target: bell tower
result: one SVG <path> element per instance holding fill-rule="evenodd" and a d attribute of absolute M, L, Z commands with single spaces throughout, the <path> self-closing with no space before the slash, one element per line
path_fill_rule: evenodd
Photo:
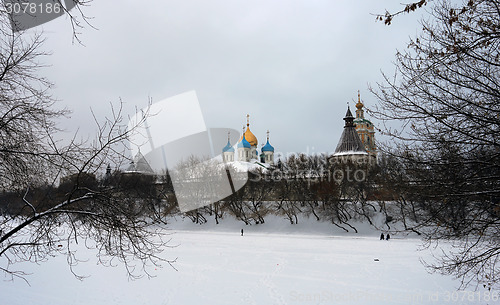
<path fill-rule="evenodd" d="M 365 149 L 371 157 L 377 159 L 377 148 L 375 142 L 375 131 L 373 123 L 368 120 L 364 118 L 364 109 L 363 111 L 364 104 L 361 102 L 359 90 L 358 91 L 358 101 L 356 104 L 356 117 L 354 120 L 355 127 L 360 139 L 363 144 Z"/>

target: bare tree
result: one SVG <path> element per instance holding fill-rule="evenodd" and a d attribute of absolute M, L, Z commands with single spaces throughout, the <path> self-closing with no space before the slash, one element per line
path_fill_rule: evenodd
<path fill-rule="evenodd" d="M 116 117 L 100 128 L 97 138 L 92 145 L 86 146 L 72 142 L 66 147 L 54 147 L 50 157 L 57 157 L 58 163 L 54 161 L 45 165 L 53 169 L 49 172 L 74 173 L 61 181 L 61 186 L 48 196 L 32 196 L 38 186 L 28 183 L 24 185 L 25 190 L 22 195 L 22 208 L 16 211 L 6 210 L 1 218 L 0 253 L 7 265 L 0 267 L 5 272 L 12 275 L 24 276 L 24 272 L 15 270 L 14 263 L 23 261 L 40 262 L 56 254 L 66 255 L 71 269 L 79 262 L 76 249 L 78 243 L 94 250 L 101 264 L 109 264 L 115 258 L 122 262 L 131 278 L 136 278 L 148 273 L 148 266 L 157 265 L 162 262 L 172 263 L 160 255 L 167 245 L 168 237 L 162 227 L 160 206 L 155 204 L 155 197 L 138 196 L 129 188 L 113 185 L 103 186 L 99 183 L 88 183 L 90 174 L 93 178 L 105 163 L 122 158 L 123 154 L 115 150 L 126 138 L 127 134 L 116 127 L 121 118 L 119 111 Z M 29 154 L 44 163 L 44 155 Z M 55 189 L 57 176 L 49 186 Z M 24 162 L 23 166 L 29 171 L 30 164 Z M 144 206 L 149 207 L 145 213 Z"/>
<path fill-rule="evenodd" d="M 432 12 L 433 20 L 423 23 L 423 33 L 417 38 L 411 40 L 406 51 L 398 53 L 396 59 L 396 72 L 394 77 L 383 76 L 385 80 L 374 92 L 378 98 L 380 107 L 371 110 L 373 114 L 391 126 L 391 121 L 401 122 L 402 128 L 386 128 L 385 132 L 395 139 L 393 148 L 386 152 L 395 157 L 398 170 L 391 173 L 393 182 L 397 176 L 405 183 L 394 183 L 407 228 L 419 232 L 430 242 L 447 240 L 455 242 L 455 248 L 439 262 L 430 266 L 434 270 L 461 278 L 464 287 L 473 282 L 490 287 L 498 286 L 500 271 L 497 264 L 500 254 L 500 148 L 500 2 L 496 0 L 485 1 L 470 1 L 465 5 L 456 6 L 447 1 L 438 2 Z"/>
<path fill-rule="evenodd" d="M 432 1 L 433 0 L 419 0 L 417 1 L 413 1 L 403 5 L 404 6 L 402 9 L 391 12 L 387 10 L 386 10 L 384 14 L 375 14 L 377 22 L 378 21 L 383 21 L 385 25 L 391 25 L 392 22 L 395 17 L 399 15 L 404 14 L 410 13 L 422 8 Z"/>
<path fill-rule="evenodd" d="M 265 223 L 265 217 L 271 210 L 272 195 L 274 191 L 274 184 L 272 183 L 269 171 L 260 168 L 249 171 L 250 179 L 244 188 L 245 196 L 248 200 L 246 204 L 247 208 L 250 212 L 250 217 L 254 219 L 255 224 L 261 224 Z"/>
<path fill-rule="evenodd" d="M 12 31 L 3 15 L 0 25 L 0 190 L 3 195 L 0 201 L 0 255 L 1 261 L 0 270 L 14 277 L 26 275 L 22 270 L 16 270 L 15 263 L 26 261 L 31 262 L 41 262 L 54 255 L 60 254 L 65 255 L 71 268 L 78 263 L 77 244 L 94 249 L 100 262 L 110 264 L 113 258 L 122 262 L 131 277 L 138 277 L 148 273 L 148 266 L 164 262 L 171 264 L 161 254 L 168 242 L 168 237 L 161 228 L 158 213 L 145 213 L 134 208 L 139 198 L 130 195 L 127 189 L 108 184 L 97 183 L 99 174 L 108 163 L 118 168 L 126 158 L 124 142 L 129 132 L 125 127 L 120 109 L 114 109 L 111 117 L 101 122 L 96 118 L 98 131 L 94 140 L 87 143 L 79 143 L 74 140 L 64 144 L 54 138 L 58 131 L 55 121 L 68 112 L 54 109 L 54 102 L 49 93 L 51 83 L 37 75 L 40 68 L 39 59 L 47 54 L 38 51 L 43 39 L 36 34 L 30 38 L 19 32 Z"/>
<path fill-rule="evenodd" d="M 275 213 L 286 217 L 290 224 L 298 224 L 298 215 L 301 211 L 300 207 L 300 203 L 298 199 L 298 193 L 303 182 L 304 173 L 301 169 L 307 167 L 302 162 L 305 157 L 304 155 L 297 156 L 295 155 L 291 155 L 278 170 L 279 174 L 274 182 L 275 186 Z"/>

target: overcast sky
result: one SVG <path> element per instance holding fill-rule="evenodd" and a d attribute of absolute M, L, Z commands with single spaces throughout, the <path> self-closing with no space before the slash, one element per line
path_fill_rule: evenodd
<path fill-rule="evenodd" d="M 51 65 L 42 72 L 55 84 L 53 95 L 60 101 L 58 105 L 73 110 L 72 118 L 61 123 L 70 133 L 79 130 L 82 136 L 94 132 L 90 107 L 102 118 L 110 113 L 110 103 L 117 105 L 120 99 L 125 103 L 125 115 L 133 115 L 136 107 L 145 107 L 150 96 L 153 102 L 195 89 L 208 127 L 227 127 L 239 130 L 246 122 L 246 113 L 250 114 L 250 127 L 259 140 L 259 146 L 265 140 L 266 130 L 270 130 L 271 144 L 280 152 L 333 152 L 341 135 L 347 101 L 353 106 L 359 89 L 363 101 L 369 108 L 376 102 L 366 88 L 381 80 L 381 70 L 390 74 L 394 71 L 393 62 L 396 49 L 404 49 L 410 37 L 416 36 L 419 26 L 417 14 L 400 17 L 391 27 L 375 21 L 373 14 L 400 7 L 400 1 L 352 1 L 312 0 L 296 1 L 226 0 L 181 0 L 175 1 L 95 1 L 83 11 L 93 18 L 90 23 L 98 29 L 84 28 L 80 37 L 84 45 L 73 43 L 70 22 L 63 16 L 36 29 L 43 29 L 47 38 L 44 48 L 53 52 L 45 61 Z"/>

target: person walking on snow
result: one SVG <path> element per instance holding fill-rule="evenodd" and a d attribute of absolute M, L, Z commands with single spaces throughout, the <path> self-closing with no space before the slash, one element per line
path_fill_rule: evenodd
<path fill-rule="evenodd" d="M 380 240 L 384 240 L 384 235 L 385 234 L 381 233 L 380 238 Z"/>
<path fill-rule="evenodd" d="M 245 230 L 241 229 L 241 236 L 243 236 L 244 231 Z"/>

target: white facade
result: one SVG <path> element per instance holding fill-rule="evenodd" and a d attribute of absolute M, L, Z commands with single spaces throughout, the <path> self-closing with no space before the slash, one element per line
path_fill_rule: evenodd
<path fill-rule="evenodd" d="M 238 161 L 247 162 L 249 162 L 251 159 L 250 152 L 251 154 L 251 148 L 241 147 L 240 146 L 237 150 L 238 154 Z"/>
<path fill-rule="evenodd" d="M 223 161 L 226 162 L 234 162 L 234 151 L 225 151 L 227 152 L 223 152 L 222 157 L 223 155 Z"/>

